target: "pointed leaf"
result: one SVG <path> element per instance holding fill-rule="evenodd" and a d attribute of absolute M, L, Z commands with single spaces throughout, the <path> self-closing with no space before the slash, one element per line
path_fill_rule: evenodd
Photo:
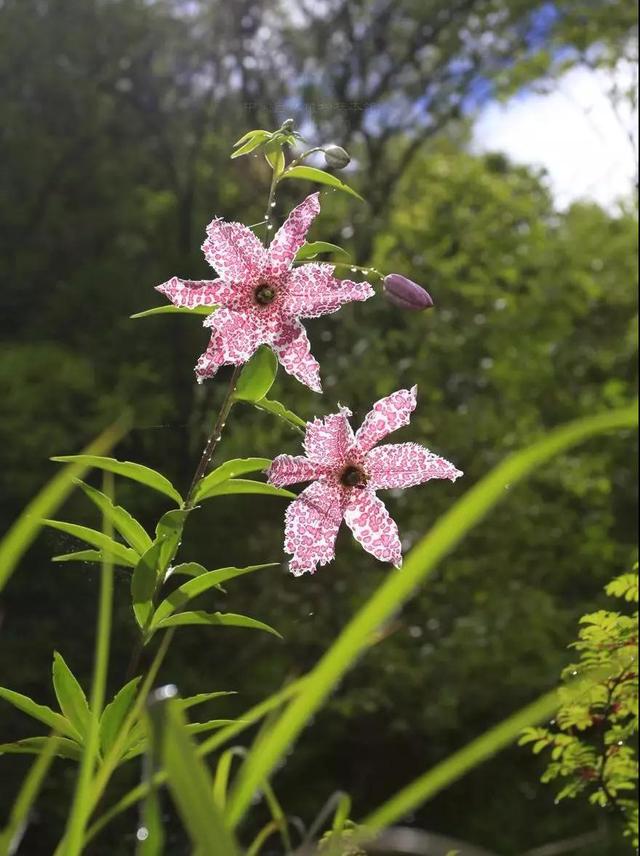
<path fill-rule="evenodd" d="M 152 316 L 168 314 L 181 314 L 195 316 L 207 316 L 216 311 L 217 305 L 213 304 L 205 306 L 189 307 L 181 307 L 170 304 L 163 304 L 163 305 L 136 313 L 130 316 L 131 319 L 138 319 Z"/>
<path fill-rule="evenodd" d="M 198 497 L 199 501 L 222 495 L 241 494 L 258 494 L 275 496 L 292 499 L 296 499 L 296 494 L 284 489 L 275 487 L 267 483 L 250 480 L 240 479 L 230 479 L 213 486 Z"/>
<path fill-rule="evenodd" d="M 185 710 L 197 705 L 219 698 L 237 694 L 235 691 L 213 691 L 215 692 L 200 693 L 193 696 L 180 699 L 179 702 L 183 710 Z"/>
<path fill-rule="evenodd" d="M 199 484 L 195 492 L 194 501 L 197 501 L 200 495 L 205 492 L 212 486 L 220 483 L 226 480 L 246 473 L 266 470 L 272 462 L 269 458 L 245 458 L 230 460 L 219 466 L 203 478 Z"/>
<path fill-rule="evenodd" d="M 267 131 L 257 131 L 243 144 L 232 153 L 230 157 L 234 159 L 249 153 L 265 143 L 269 139 L 270 135 Z"/>
<path fill-rule="evenodd" d="M 113 745 L 118 735 L 120 729 L 134 701 L 140 677 L 135 677 L 121 688 L 110 703 L 106 705 L 100 719 L 100 742 L 102 754 L 105 755 Z"/>
<path fill-rule="evenodd" d="M 189 734 L 197 734 L 206 733 L 213 730 L 234 724 L 237 720 L 233 719 L 217 719 L 215 720 L 210 720 L 205 722 L 189 723 L 185 726 Z"/>
<path fill-rule="evenodd" d="M 152 619 L 150 629 L 158 625 L 160 621 L 173 613 L 194 598 L 230 579 L 247 574 L 266 567 L 274 567 L 278 563 L 269 563 L 241 568 L 233 567 L 227 567 L 210 571 L 194 578 L 183 584 L 169 595 L 157 608 Z"/>
<path fill-rule="evenodd" d="M 343 248 L 335 244 L 323 241 L 315 241 L 317 242 L 304 243 L 296 255 L 295 261 L 301 261 L 315 258 L 321 253 L 327 252 L 342 256 L 348 261 L 351 255 Z"/>
<path fill-rule="evenodd" d="M 46 751 L 51 739 L 50 737 L 37 737 L 27 738 L 10 743 L 0 744 L 0 755 L 5 754 L 34 754 L 39 755 Z M 82 754 L 82 747 L 76 742 L 66 738 L 57 738 L 55 756 L 79 761 Z"/>
<path fill-rule="evenodd" d="M 211 853 L 213 842 L 215 851 L 226 856 L 237 856 L 239 850 L 212 796 L 212 782 L 206 766 L 196 753 L 196 748 L 187 731 L 184 715 L 176 699 L 167 692 L 171 689 L 175 697 L 175 688 L 166 688 L 164 693 L 157 692 L 148 707 L 150 742 L 156 763 L 165 769 L 168 787 L 184 826 L 190 837 L 194 851 L 202 854 Z"/>
<path fill-rule="evenodd" d="M 75 740 L 80 741 L 80 735 L 72 724 L 65 717 L 48 707 L 34 702 L 31 698 L 0 686 L 0 697 L 31 717 L 43 723 L 56 732 L 70 737 Z"/>
<path fill-rule="evenodd" d="M 202 611 L 192 611 L 171 615 L 161 621 L 156 625 L 156 629 L 174 626 L 182 626 L 197 625 L 239 627 L 265 631 L 278 637 L 283 638 L 275 629 L 264 623 L 246 616 L 229 613 L 209 613 Z"/>
<path fill-rule="evenodd" d="M 272 350 L 266 346 L 261 346 L 246 364 L 241 373 L 233 395 L 234 400 L 239 400 L 253 402 L 259 401 L 268 393 L 275 380 L 279 363 Z"/>
<path fill-rule="evenodd" d="M 265 157 L 272 169 L 275 178 L 277 178 L 283 174 L 286 164 L 284 154 L 280 143 L 276 142 L 270 142 L 265 148 Z"/>
<path fill-rule="evenodd" d="M 69 534 L 98 548 L 117 558 L 120 563 L 134 567 L 140 557 L 133 549 L 126 547 L 110 538 L 104 533 L 87 527 L 62 521 L 48 520 L 43 520 L 42 524 Z"/>
<path fill-rule="evenodd" d="M 294 427 L 300 429 L 305 429 L 307 424 L 306 422 L 294 413 L 286 408 L 279 401 L 263 398 L 258 401 L 253 402 L 255 407 L 270 413 L 287 422 Z"/>
<path fill-rule="evenodd" d="M 107 519 L 111 521 L 114 527 L 140 556 L 152 545 L 152 540 L 144 528 L 127 510 L 120 506 L 115 506 L 109 498 L 102 492 L 78 479 L 76 483 L 99 509 Z"/>
<path fill-rule="evenodd" d="M 64 463 L 75 462 L 102 469 L 143 484 L 169 497 L 178 503 L 182 504 L 182 498 L 180 494 L 166 477 L 152 469 L 137 463 L 117 460 L 112 458 L 92 455 L 67 455 L 51 457 L 51 460 Z"/>
<path fill-rule="evenodd" d="M 255 136 L 259 136 L 265 139 L 269 138 L 271 136 L 270 132 L 263 129 L 255 129 L 247 132 L 239 139 L 233 144 L 233 149 L 241 145 Z"/>
<path fill-rule="evenodd" d="M 177 565 L 169 567 L 165 575 L 165 581 L 174 575 L 182 575 L 192 577 L 196 577 L 208 572 L 204 566 L 195 562 L 188 562 L 186 563 L 181 563 Z"/>
<path fill-rule="evenodd" d="M 52 557 L 52 562 L 68 562 L 73 561 L 102 563 L 106 560 L 113 562 L 113 564 L 124 567 L 131 568 L 132 564 L 129 560 L 125 561 L 118 556 L 106 550 L 101 551 L 95 550 L 84 550 Z"/>
<path fill-rule="evenodd" d="M 346 193 L 364 202 L 364 199 L 358 193 L 335 176 L 320 169 L 306 166 L 295 166 L 284 171 L 281 176 L 281 180 L 288 179 L 298 179 L 307 180 L 326 185 Z"/>
<path fill-rule="evenodd" d="M 165 573 L 175 555 L 181 540 L 184 525 L 191 510 L 176 509 L 165 513 L 160 519 L 156 527 L 156 541 L 160 541 L 162 545 L 160 556 L 159 577 L 164 578 Z"/>
<path fill-rule="evenodd" d="M 153 611 L 152 601 L 157 583 L 161 552 L 163 547 L 163 542 L 159 539 L 145 552 L 136 565 L 132 576 L 131 585 L 132 602 L 135 618 L 141 629 L 145 628 L 152 617 Z"/>
<path fill-rule="evenodd" d="M 84 691 L 61 655 L 56 650 L 54 654 L 52 674 L 54 690 L 61 710 L 64 715 L 72 724 L 82 737 L 85 737 L 90 717 L 90 711 Z"/>

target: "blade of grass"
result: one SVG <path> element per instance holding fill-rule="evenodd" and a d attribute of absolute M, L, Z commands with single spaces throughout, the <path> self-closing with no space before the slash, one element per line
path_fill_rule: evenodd
<path fill-rule="evenodd" d="M 90 786 L 99 752 L 100 732 L 100 719 L 104 705 L 110 646 L 113 599 L 113 560 L 106 555 L 101 566 L 99 602 L 92 684 L 89 704 L 90 714 L 74 797 L 65 835 L 65 856 L 80 856 L 86 826 L 92 810 L 90 795 Z M 105 473 L 103 480 L 103 492 L 113 503 L 114 489 L 114 479 L 112 473 Z M 113 538 L 113 520 L 103 513 L 103 532 L 108 538 Z"/>
<path fill-rule="evenodd" d="M 82 477 L 90 467 L 82 464 L 71 464 L 63 469 L 43 487 L 37 495 L 31 500 L 22 513 L 9 529 L 0 542 L 0 592 L 9 579 L 21 558 L 35 538 L 41 526 L 41 520 L 51 515 L 75 488 L 74 479 Z M 130 416 L 126 413 L 100 435 L 84 450 L 83 454 L 100 455 L 110 451 L 126 434 L 130 425 Z"/>
<path fill-rule="evenodd" d="M 529 447 L 508 457 L 475 485 L 443 516 L 409 554 L 401 572 L 391 574 L 359 610 L 308 677 L 302 690 L 288 706 L 272 730 L 260 744 L 260 752 L 250 752 L 237 777 L 237 783 L 230 797 L 228 818 L 234 827 L 240 822 L 256 793 L 302 730 L 354 661 L 367 646 L 368 639 L 413 593 L 441 559 L 459 543 L 471 528 L 480 522 L 495 504 L 507 496 L 506 487 L 523 479 L 544 462 L 590 437 L 612 430 L 632 427 L 638 423 L 635 405 L 571 422 L 553 431 Z"/>
<path fill-rule="evenodd" d="M 28 822 L 28 817 L 57 751 L 58 739 L 57 735 L 53 734 L 48 738 L 48 742 L 31 767 L 12 807 L 7 824 L 0 836 L 0 856 L 11 856 L 17 851 Z"/>

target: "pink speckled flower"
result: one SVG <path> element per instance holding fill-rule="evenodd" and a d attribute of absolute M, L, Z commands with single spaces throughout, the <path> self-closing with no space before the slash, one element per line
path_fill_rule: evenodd
<path fill-rule="evenodd" d="M 314 571 L 334 558 L 336 537 L 343 518 L 355 537 L 365 549 L 381 561 L 388 561 L 399 567 L 403 561 L 397 527 L 375 492 L 380 489 L 409 487 L 435 478 L 455 480 L 463 474 L 454 465 L 414 442 L 376 446 L 387 434 L 409 423 L 411 413 L 416 407 L 416 386 L 409 390 L 399 390 L 377 402 L 355 435 L 348 421 L 351 411 L 342 407 L 340 412 L 308 423 L 304 445 L 306 456 L 279 455 L 273 462 L 268 474 L 269 482 L 278 486 L 314 480 L 287 508 L 285 531 L 285 550 L 292 555 L 289 568 L 295 576 Z"/>
<path fill-rule="evenodd" d="M 199 379 L 212 377 L 223 364 L 239 365 L 246 362 L 260 345 L 267 344 L 272 348 L 285 370 L 315 391 L 321 391 L 318 363 L 311 354 L 306 332 L 299 319 L 316 317 L 337 311 L 345 302 L 366 300 L 375 293 L 369 284 L 333 278 L 334 266 L 326 263 L 311 263 L 292 268 L 293 260 L 304 242 L 310 225 L 320 209 L 319 194 L 313 193 L 294 209 L 266 249 L 248 227 L 214 218 L 207 228 L 207 238 L 202 246 L 205 257 L 219 275 L 218 279 L 207 281 L 184 280 L 174 277 L 156 288 L 179 307 L 219 306 L 218 310 L 204 320 L 204 325 L 211 328 L 211 342 L 194 369 Z"/>

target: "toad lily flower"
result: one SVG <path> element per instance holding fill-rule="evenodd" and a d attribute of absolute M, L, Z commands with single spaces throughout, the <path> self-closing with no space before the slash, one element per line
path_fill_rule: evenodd
<path fill-rule="evenodd" d="M 292 555 L 289 568 L 295 576 L 310 572 L 334 559 L 336 537 L 343 518 L 363 548 L 381 561 L 388 561 L 399 567 L 403 561 L 397 527 L 375 492 L 380 489 L 409 487 L 436 478 L 454 481 L 463 474 L 453 464 L 413 442 L 375 446 L 387 434 L 409 423 L 411 412 L 415 409 L 417 387 L 397 391 L 376 403 L 355 435 L 348 421 L 351 411 L 342 407 L 340 412 L 308 423 L 304 442 L 305 456 L 280 455 L 273 461 L 268 474 L 269 482 L 278 486 L 314 480 L 287 508 L 285 531 L 285 550 Z"/>
<path fill-rule="evenodd" d="M 202 247 L 206 259 L 219 274 L 219 278 L 209 281 L 184 280 L 174 277 L 156 288 L 178 307 L 220 306 L 203 324 L 211 328 L 211 341 L 206 351 L 199 359 L 195 370 L 199 380 L 212 377 L 223 364 L 244 364 L 262 343 L 270 346 L 287 372 L 317 392 L 321 391 L 318 363 L 312 355 L 304 327 L 298 319 L 316 317 L 337 311 L 345 302 L 366 300 L 375 293 L 369 284 L 333 278 L 334 267 L 327 263 L 310 263 L 293 268 L 292 264 L 320 207 L 318 193 L 313 193 L 294 209 L 266 249 L 248 227 L 214 218 L 207 228 L 207 238 Z"/>

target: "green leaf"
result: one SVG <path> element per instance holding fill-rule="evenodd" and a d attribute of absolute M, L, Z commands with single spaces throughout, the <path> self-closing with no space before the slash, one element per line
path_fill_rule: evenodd
<path fill-rule="evenodd" d="M 253 402 L 259 401 L 268 393 L 276 378 L 278 363 L 276 356 L 268 346 L 261 346 L 246 364 L 241 373 L 233 395 L 234 400 Z"/>
<path fill-rule="evenodd" d="M 211 700 L 237 694 L 235 691 L 216 691 L 212 692 L 201 693 L 188 697 L 179 699 L 179 702 L 183 710 L 185 710 Z"/>
<path fill-rule="evenodd" d="M 137 463 L 126 461 L 119 461 L 113 458 L 91 455 L 52 456 L 51 460 L 59 462 L 75 462 L 104 470 L 141 483 L 171 498 L 179 504 L 183 501 L 180 494 L 166 477 L 152 469 Z"/>
<path fill-rule="evenodd" d="M 156 527 L 156 541 L 161 542 L 162 546 L 160 553 L 159 560 L 158 579 L 164 579 L 167 570 L 176 553 L 178 547 L 181 540 L 185 523 L 190 511 L 189 509 L 177 509 L 165 513 L 160 519 Z"/>
<path fill-rule="evenodd" d="M 202 611 L 189 611 L 168 616 L 156 624 L 156 629 L 177 626 L 215 626 L 238 627 L 265 631 L 279 638 L 283 638 L 275 629 L 264 623 L 246 616 L 229 613 L 209 613 Z"/>
<path fill-rule="evenodd" d="M 284 407 L 279 401 L 263 398 L 258 401 L 252 403 L 258 408 L 274 415 L 298 429 L 305 429 L 307 424 L 304 420 L 291 411 Z"/>
<path fill-rule="evenodd" d="M 37 737 L 27 738 L 10 743 L 0 744 L 0 754 L 33 754 L 40 755 L 47 751 L 51 738 L 43 736 Z M 57 738 L 55 754 L 58 757 L 79 761 L 82 755 L 82 747 L 76 742 L 66 738 Z"/>
<path fill-rule="evenodd" d="M 56 735 L 45 738 L 46 742 L 37 759 L 31 767 L 12 806 L 6 826 L 0 835 L 0 854 L 14 854 L 19 846 L 28 822 L 32 807 L 36 800 L 57 751 L 60 738 Z"/>
<path fill-rule="evenodd" d="M 113 745 L 120 729 L 134 701 L 140 677 L 135 677 L 121 688 L 110 703 L 106 705 L 100 719 L 100 742 L 102 754 L 106 755 Z"/>
<path fill-rule="evenodd" d="M 203 762 L 196 754 L 196 748 L 187 731 L 184 715 L 176 699 L 168 697 L 166 691 L 164 697 L 157 694 L 148 708 L 150 741 L 156 762 L 166 770 L 168 787 L 195 851 L 202 854 L 211 853 L 214 841 L 216 851 L 227 856 L 237 856 L 239 850 L 213 798 L 212 792 L 213 788 L 209 773 Z"/>
<path fill-rule="evenodd" d="M 244 143 L 252 138 L 257 135 L 266 139 L 270 137 L 271 133 L 263 129 L 255 129 L 247 132 L 238 140 L 233 144 L 233 148 L 240 146 Z"/>
<path fill-rule="evenodd" d="M 133 549 L 126 547 L 110 538 L 105 533 L 80 525 L 62 521 L 48 520 L 44 519 L 42 523 L 47 526 L 73 536 L 94 546 L 117 558 L 119 563 L 133 567 L 137 563 L 139 556 Z"/>
<path fill-rule="evenodd" d="M 34 702 L 31 698 L 0 686 L 0 697 L 31 717 L 43 723 L 51 729 L 80 742 L 80 734 L 71 723 L 65 717 L 48 707 Z"/>
<path fill-rule="evenodd" d="M 265 143 L 271 136 L 268 131 L 254 131 L 249 135 L 244 144 L 237 143 L 236 146 L 240 145 L 231 155 L 231 160 L 249 153 Z"/>
<path fill-rule="evenodd" d="M 66 562 L 73 561 L 102 563 L 106 560 L 110 560 L 115 564 L 124 567 L 130 568 L 132 565 L 128 558 L 126 562 L 117 555 L 112 553 L 107 550 L 100 551 L 96 550 L 84 550 L 52 557 L 52 562 Z"/>
<path fill-rule="evenodd" d="M 161 551 L 164 543 L 159 539 L 145 552 L 136 565 L 131 579 L 131 590 L 133 609 L 136 620 L 141 629 L 145 629 L 153 614 L 153 605 L 152 601 L 155 591 L 159 572 Z"/>
<path fill-rule="evenodd" d="M 134 314 L 129 317 L 132 319 L 137 319 L 154 316 L 168 314 L 181 314 L 195 316 L 208 316 L 217 310 L 217 305 L 213 304 L 208 306 L 186 307 L 181 307 L 170 304 L 165 304 L 160 306 L 151 308 Z"/>
<path fill-rule="evenodd" d="M 362 201 L 365 201 L 357 192 L 333 175 L 317 168 L 306 166 L 295 166 L 284 171 L 281 176 L 281 180 L 288 179 L 298 179 L 307 180 L 326 185 L 346 193 Z"/>
<path fill-rule="evenodd" d="M 188 601 L 228 580 L 268 567 L 274 567 L 278 563 L 268 563 L 241 568 L 233 567 L 227 567 L 210 571 L 194 578 L 183 584 L 169 595 L 157 608 L 153 616 L 150 627 L 151 631 L 162 620 L 184 606 Z"/>
<path fill-rule="evenodd" d="M 206 492 L 209 488 L 226 480 L 246 473 L 266 470 L 272 462 L 271 459 L 255 457 L 229 460 L 216 468 L 201 480 L 194 494 L 194 502 L 196 502 L 202 493 Z"/>
<path fill-rule="evenodd" d="M 46 484 L 29 503 L 0 541 L 0 589 L 1 591 L 25 552 L 34 539 L 41 526 L 41 519 L 55 512 L 74 487 L 73 478 L 82 476 L 87 467 L 79 462 L 65 468 Z M 108 429 L 87 447 L 86 453 L 101 453 L 109 451 L 124 435 L 128 429 L 129 419 L 128 415 Z"/>
<path fill-rule="evenodd" d="M 339 255 L 349 260 L 351 255 L 343 248 L 335 244 L 323 241 L 315 241 L 317 242 L 304 243 L 296 255 L 295 261 L 301 261 L 315 258 L 321 253 L 327 252 Z"/>
<path fill-rule="evenodd" d="M 140 556 L 152 545 L 152 540 L 144 528 L 127 510 L 120 506 L 115 506 L 109 498 L 102 492 L 80 480 L 76 480 L 77 484 L 113 525 L 114 527 Z"/>
<path fill-rule="evenodd" d="M 258 494 L 276 496 L 291 499 L 295 499 L 297 495 L 290 491 L 276 487 L 267 483 L 243 479 L 230 479 L 213 486 L 197 498 L 201 501 L 217 496 L 236 494 Z"/>
<path fill-rule="evenodd" d="M 65 717 L 69 720 L 80 735 L 84 738 L 87 731 L 90 715 L 90 711 L 84 691 L 61 655 L 56 651 L 54 653 L 52 674 L 54 690 L 61 710 Z"/>
<path fill-rule="evenodd" d="M 265 157 L 272 169 L 275 178 L 282 176 L 285 169 L 286 163 L 283 151 L 280 143 L 276 142 L 270 142 L 265 148 Z"/>
<path fill-rule="evenodd" d="M 192 577 L 196 577 L 208 572 L 204 566 L 195 562 L 188 562 L 186 563 L 181 563 L 177 565 L 169 567 L 165 575 L 165 580 L 174 575 L 182 575 Z"/>

